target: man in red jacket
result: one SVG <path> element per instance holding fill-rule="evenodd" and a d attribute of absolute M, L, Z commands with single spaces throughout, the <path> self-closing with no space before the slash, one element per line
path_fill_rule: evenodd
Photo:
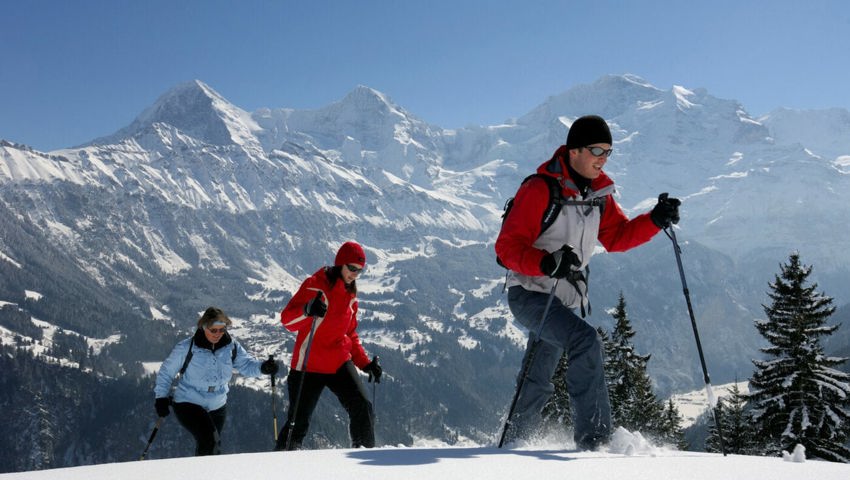
<path fill-rule="evenodd" d="M 358 368 L 369 375 L 369 381 L 379 382 L 383 371 L 375 357 L 370 362 L 356 331 L 358 309 L 356 279 L 366 264 L 365 252 L 357 242 L 345 242 L 338 251 L 333 266 L 322 267 L 303 283 L 281 313 L 281 322 L 289 330 L 297 333 L 287 384 L 290 402 L 287 422 L 279 434 L 275 450 L 298 449 L 307 433 L 311 416 L 325 387 L 329 388 L 337 397 L 349 416 L 352 447 L 375 447 L 372 405 L 357 372 Z M 311 329 L 314 336 L 310 342 Z"/>
<path fill-rule="evenodd" d="M 582 318 L 590 306 L 587 295 L 587 266 L 598 241 L 608 252 L 622 252 L 647 242 L 663 228 L 679 221 L 679 200 L 662 194 L 653 210 L 629 220 L 614 199 L 614 183 L 602 170 L 612 150 L 612 136 L 606 121 L 597 115 L 579 117 L 569 129 L 566 145 L 559 147 L 551 159 L 538 166 L 537 173 L 520 186 L 495 244 L 497 256 L 508 270 L 508 304 L 517 321 L 530 331 L 522 370 L 527 372 L 506 432 L 506 441 L 529 439 L 539 428 L 542 410 L 554 390 L 551 379 L 564 350 L 568 353 L 569 366 L 566 379 L 574 420 L 574 436 L 578 449 L 592 450 L 609 439 L 611 431 L 610 407 L 603 369 L 603 353 L 601 341 L 595 329 Z M 544 176 L 554 179 L 564 202 L 555 214 L 550 208 L 550 188 Z M 550 292 L 556 297 L 543 318 Z M 543 214 L 555 217 L 544 230 Z M 534 348 L 531 365 L 525 364 Z M 581 317 L 573 310 L 580 309 Z"/>

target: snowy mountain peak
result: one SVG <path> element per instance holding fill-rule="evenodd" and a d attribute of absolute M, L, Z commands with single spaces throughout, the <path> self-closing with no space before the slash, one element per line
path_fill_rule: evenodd
<path fill-rule="evenodd" d="M 106 144 L 115 143 L 140 133 L 157 123 L 167 124 L 202 142 L 217 145 L 259 145 L 254 135 L 260 128 L 248 113 L 232 104 L 212 88 L 197 79 L 179 85 L 166 92 L 150 107 L 143 111 L 130 125 L 111 136 L 95 140 L 93 143 Z"/>
<path fill-rule="evenodd" d="M 194 80 L 176 86 L 166 92 L 150 107 L 137 117 L 138 121 L 148 123 L 178 118 L 175 114 L 186 111 L 209 109 L 214 109 L 218 106 L 224 107 L 229 104 L 220 94 L 204 83 L 198 80 Z M 164 122 L 174 124 L 175 122 Z"/>
<path fill-rule="evenodd" d="M 340 151 L 343 158 L 355 164 L 370 163 L 370 152 L 377 152 L 397 160 L 416 157 L 415 152 L 432 146 L 433 138 L 439 135 L 428 125 L 394 103 L 387 95 L 363 85 L 357 87 L 340 100 L 317 110 L 281 110 L 258 113 L 256 117 L 266 130 L 261 137 L 265 145 L 276 148 L 287 141 L 312 145 L 322 150 Z M 403 166 L 403 160 L 396 164 Z M 400 175 L 406 179 L 409 175 Z"/>
<path fill-rule="evenodd" d="M 378 113 L 382 115 L 397 115 L 403 117 L 409 116 L 402 108 L 398 106 L 388 97 L 384 94 L 367 86 L 362 85 L 358 85 L 355 89 L 348 93 L 339 104 L 344 110 L 352 109 L 361 113 L 366 112 Z"/>
<path fill-rule="evenodd" d="M 658 90 L 658 89 L 641 77 L 636 75 L 627 73 L 620 76 L 613 75 L 608 76 L 615 79 L 619 79 L 637 85 L 637 86 L 649 88 Z"/>
<path fill-rule="evenodd" d="M 619 116 L 638 105 L 655 104 L 661 100 L 665 92 L 653 86 L 638 76 L 632 75 L 605 75 L 591 84 L 583 84 L 575 86 L 558 95 L 550 97 L 547 101 L 519 119 L 518 123 L 528 125 L 553 124 L 553 119 L 566 114 L 575 118 L 587 114 L 597 114 L 609 120 Z"/>
<path fill-rule="evenodd" d="M 620 75 L 610 74 L 601 77 L 589 85 L 596 90 L 620 90 L 624 89 L 631 90 L 649 90 L 657 92 L 663 91 L 655 86 L 648 81 L 637 75 L 631 74 L 624 74 Z"/>

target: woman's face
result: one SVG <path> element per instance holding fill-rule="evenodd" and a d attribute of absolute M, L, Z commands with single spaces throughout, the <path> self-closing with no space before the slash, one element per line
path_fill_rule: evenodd
<path fill-rule="evenodd" d="M 211 344 L 215 345 L 219 341 L 220 341 L 226 331 L 226 327 L 222 325 L 215 325 L 217 326 L 204 327 L 204 333 L 206 338 Z"/>
<path fill-rule="evenodd" d="M 347 285 L 351 284 L 359 275 L 362 270 L 362 268 L 357 265 L 349 264 L 345 264 L 341 269 L 341 275 L 344 282 Z"/>

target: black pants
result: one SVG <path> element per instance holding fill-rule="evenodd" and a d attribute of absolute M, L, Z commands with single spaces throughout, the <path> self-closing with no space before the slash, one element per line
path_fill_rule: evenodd
<path fill-rule="evenodd" d="M 287 380 L 287 386 L 290 400 L 286 425 L 281 429 L 276 446 L 276 450 L 284 450 L 286 446 L 286 439 L 293 414 L 295 415 L 290 450 L 298 449 L 307 433 L 311 417 L 323 390 L 326 386 L 334 393 L 349 416 L 349 429 L 352 447 L 374 447 L 374 418 L 371 404 L 353 362 L 347 361 L 334 374 L 324 374 L 291 370 Z M 297 412 L 293 412 L 298 389 L 303 377 L 303 382 Z"/>
<path fill-rule="evenodd" d="M 180 424 L 190 432 L 196 441 L 196 456 L 211 455 L 220 455 L 220 436 L 226 417 L 226 407 L 224 406 L 216 410 L 208 412 L 202 407 L 196 404 L 185 402 L 173 404 L 173 409 Z"/>

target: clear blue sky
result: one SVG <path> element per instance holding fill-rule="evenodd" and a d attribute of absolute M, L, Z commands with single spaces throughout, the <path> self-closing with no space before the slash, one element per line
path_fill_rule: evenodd
<path fill-rule="evenodd" d="M 807 108 L 850 107 L 850 2 L 843 0 L 577 1 L 525 0 L 304 0 L 300 1 L 216 0 L 0 0 L 0 138 L 48 150 L 76 145 L 119 130 L 172 86 L 194 79 L 204 81 L 237 106 L 249 111 L 262 107 L 316 109 L 338 100 L 360 83 L 381 91 L 419 118 L 445 128 L 493 124 L 525 114 L 548 97 L 608 74 L 632 73 L 665 90 L 675 85 L 706 89 L 716 97 L 738 100 L 754 116 L 778 107 Z"/>

